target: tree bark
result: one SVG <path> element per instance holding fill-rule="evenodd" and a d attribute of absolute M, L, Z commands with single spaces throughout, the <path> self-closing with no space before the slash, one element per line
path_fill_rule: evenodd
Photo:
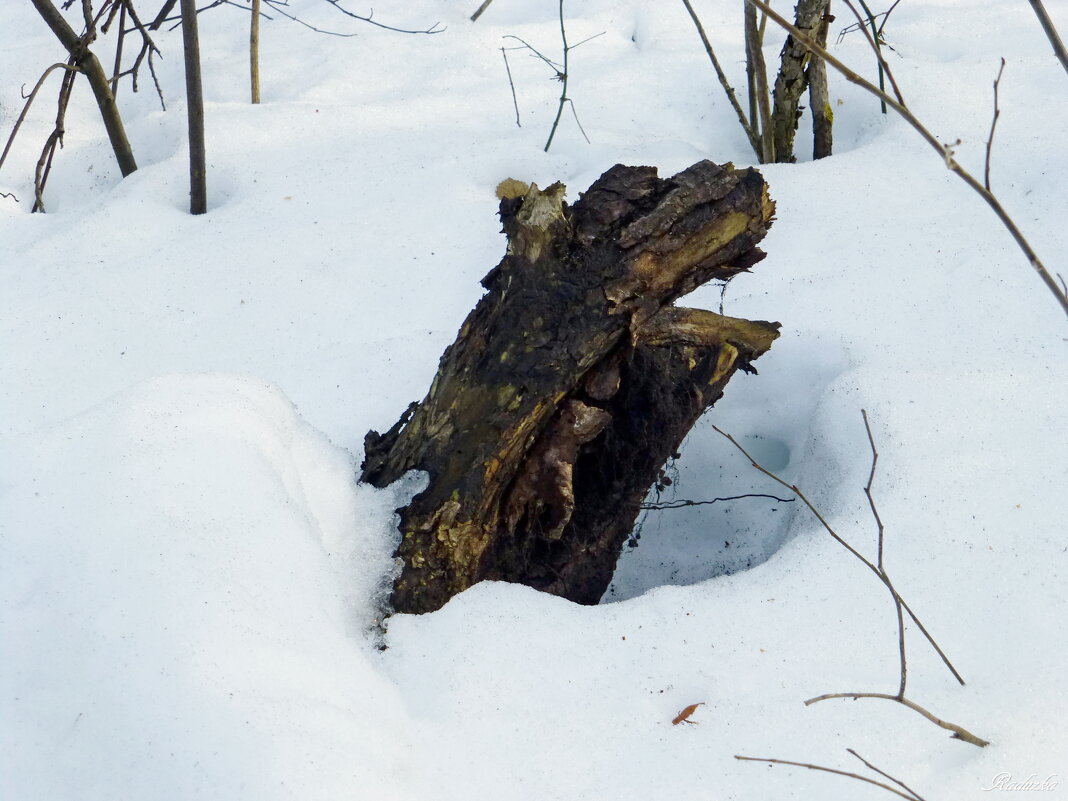
<path fill-rule="evenodd" d="M 807 87 L 807 69 L 811 56 L 807 48 L 789 35 L 780 56 L 780 66 L 774 89 L 772 119 L 775 161 L 789 163 L 796 161 L 794 153 L 794 140 L 800 114 L 799 102 Z M 796 7 L 795 27 L 812 38 L 816 38 L 829 4 L 829 0 L 799 0 Z"/>
<path fill-rule="evenodd" d="M 36 9 L 71 56 L 75 65 L 86 77 L 93 92 L 122 176 L 126 177 L 138 168 L 107 77 L 97 57 L 88 47 L 95 35 L 94 31 L 87 31 L 83 38 L 78 35 L 50 0 L 31 0 Z"/>
<path fill-rule="evenodd" d="M 252 0 L 250 31 L 250 70 L 251 92 L 251 104 L 260 104 L 259 40 L 260 19 L 261 11 L 261 0 Z"/>
<path fill-rule="evenodd" d="M 813 137 L 813 159 L 820 159 L 831 155 L 833 148 L 833 110 L 830 103 L 826 62 L 819 58 L 812 58 L 807 69 L 807 79 L 809 87 L 809 103 L 812 115 Z M 816 33 L 816 42 L 821 47 L 826 48 L 829 25 L 833 18 L 830 13 L 830 4 L 828 0 L 827 7 Z"/>
<path fill-rule="evenodd" d="M 620 550 L 660 466 L 673 454 L 698 416 L 720 396 L 729 378 L 771 347 L 779 325 L 672 307 L 672 302 L 711 279 L 726 279 L 749 268 L 765 256 L 756 246 L 766 233 L 775 209 L 758 172 L 700 162 L 668 180 L 658 178 L 654 168 L 615 166 L 600 177 L 573 207 L 565 204 L 562 184 L 505 191 L 500 212 L 508 242 L 507 256 L 481 282 L 488 291 L 463 324 L 456 340 L 445 352 L 426 399 L 412 404 L 391 431 L 367 433 L 361 479 L 381 488 L 413 469 L 429 472 L 429 486 L 400 511 L 402 569 L 391 599 L 397 612 L 427 612 L 438 608 L 454 595 L 484 578 L 518 582 L 583 603 L 596 603 L 610 581 Z"/>
<path fill-rule="evenodd" d="M 206 159 L 203 98 L 197 17 L 195 0 L 181 0 L 181 7 L 187 98 L 190 171 L 190 212 L 194 215 L 206 213 Z"/>

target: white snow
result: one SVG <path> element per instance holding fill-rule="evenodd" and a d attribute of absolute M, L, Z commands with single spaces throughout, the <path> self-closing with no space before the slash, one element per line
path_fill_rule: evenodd
<path fill-rule="evenodd" d="M 959 687 L 914 629 L 909 630 L 909 698 L 992 742 L 985 750 L 960 742 L 903 707 L 881 700 L 801 702 L 824 692 L 897 690 L 897 625 L 887 591 L 800 506 L 758 499 L 649 513 L 602 606 L 580 607 L 517 585 L 479 584 L 434 614 L 380 619 L 397 535 L 392 511 L 420 486 L 416 477 L 382 492 L 355 483 L 364 432 L 387 427 L 427 389 L 439 356 L 482 291 L 477 282 L 503 253 L 493 189 L 502 178 L 567 183 L 572 197 L 613 163 L 654 164 L 666 176 L 702 158 L 748 164 L 754 160 L 680 3 L 574 0 L 565 5 L 571 41 L 606 32 L 572 52 L 569 88 L 590 145 L 566 110 L 550 154 L 542 153 L 560 88 L 542 61 L 509 51 L 523 127 L 517 128 L 500 49 L 518 35 L 552 57 L 559 53 L 557 3 L 496 0 L 475 25 L 466 19 L 478 4 L 419 0 L 375 6 L 375 19 L 419 28 L 441 20 L 446 32 L 406 37 L 348 20 L 320 0 L 292 0 L 291 12 L 356 37 L 323 36 L 279 17 L 263 24 L 263 105 L 247 104 L 247 11 L 224 5 L 200 16 L 208 116 L 209 214 L 189 217 L 180 31 L 160 32 L 163 113 L 145 73 L 136 96 L 125 82 L 118 95 L 140 170 L 121 181 L 87 86 L 77 86 L 41 215 L 31 215 L 33 166 L 54 119 L 55 75 L 36 103 L 0 174 L 0 226 L 0 800 L 9 801 L 424 799 L 884 799 L 885 791 L 824 773 L 734 760 L 735 753 L 864 770 L 848 746 L 932 800 L 983 797 L 998 775 L 1054 781 L 1047 798 L 1068 798 L 1068 531 L 1068 366 L 1064 317 L 999 223 L 899 118 L 880 115 L 876 101 L 832 74 L 836 155 L 808 162 L 807 118 L 798 131 L 799 164 L 762 166 L 779 209 L 763 262 L 726 289 L 725 313 L 783 322 L 783 336 L 690 435 L 668 497 L 699 499 L 755 492 L 785 495 L 710 429 L 714 421 L 802 486 L 841 534 L 871 556 L 876 533 L 862 490 L 871 462 L 859 409 L 868 409 L 881 456 L 874 491 L 887 531 L 887 569 L 968 682 Z M 887 24 L 894 69 L 911 107 L 980 176 L 998 58 L 1007 58 L 991 182 L 1050 268 L 1067 274 L 1068 82 L 1027 3 L 905 2 Z M 29 3 L 0 3 L 0 132 L 5 138 L 39 72 L 64 55 Z M 739 7 L 695 2 L 737 89 L 744 83 Z M 855 34 L 834 51 L 870 77 L 873 59 Z M 719 288 L 704 287 L 685 302 L 718 310 Z M 1067 35 L 1068 2 L 1046 0 Z M 682 708 L 699 701 L 690 726 L 670 724 Z"/>

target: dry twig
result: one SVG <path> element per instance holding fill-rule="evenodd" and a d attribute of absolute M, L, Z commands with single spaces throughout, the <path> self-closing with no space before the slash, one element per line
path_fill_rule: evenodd
<path fill-rule="evenodd" d="M 1047 12 L 1041 0 L 1029 0 L 1030 3 L 1037 16 L 1042 27 L 1053 49 L 1056 56 L 1060 61 L 1066 72 L 1068 72 L 1068 51 L 1060 37 L 1058 32 Z"/>
<path fill-rule="evenodd" d="M 1006 63 L 1005 59 L 1001 57 L 1000 67 L 996 78 L 993 84 L 993 114 L 990 131 L 986 144 L 985 155 L 984 185 L 987 191 L 991 190 L 990 172 L 991 156 L 994 137 L 997 123 L 1000 115 L 1000 110 L 998 102 L 998 94 L 999 86 Z"/>
<path fill-rule="evenodd" d="M 717 58 L 702 24 L 689 0 L 682 0 L 696 28 L 719 81 L 725 92 L 752 147 L 758 158 L 763 162 L 765 154 L 759 138 L 737 99 L 735 91 L 729 82 Z"/>
<path fill-rule="evenodd" d="M 910 801 L 924 801 L 924 799 L 906 787 L 907 794 L 889 785 L 855 773 L 812 764 L 771 758 L 757 758 L 735 755 L 735 759 L 746 761 L 762 762 L 800 767 L 847 777 L 879 787 Z M 905 787 L 901 782 L 869 764 L 865 760 L 861 759 L 867 765 L 881 775 L 895 782 L 900 786 Z M 848 749 L 850 753 L 860 758 L 852 749 Z"/>
<path fill-rule="evenodd" d="M 764 13 L 785 30 L 813 54 L 823 59 L 849 81 L 883 100 L 901 116 L 942 158 L 947 168 L 954 173 L 979 195 L 993 211 L 1013 238 L 1031 266 L 1057 299 L 1063 311 L 1068 315 L 1068 294 L 1061 289 L 1021 231 L 995 195 L 988 190 L 957 162 L 950 147 L 944 144 L 928 130 L 902 101 L 888 95 L 860 76 L 777 13 L 763 0 L 746 0 Z M 862 29 L 882 62 L 882 57 L 873 43 L 867 28 Z M 850 0 L 843 0 L 858 18 L 858 13 Z M 894 85 L 892 74 L 883 60 L 888 77 Z"/>

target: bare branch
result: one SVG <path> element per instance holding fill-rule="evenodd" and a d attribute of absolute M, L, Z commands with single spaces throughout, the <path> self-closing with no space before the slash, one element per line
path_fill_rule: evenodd
<path fill-rule="evenodd" d="M 781 27 L 788 31 L 812 53 L 822 58 L 849 81 L 887 102 L 940 156 L 948 169 L 957 175 L 985 201 L 1008 231 L 1032 267 L 1056 298 L 1063 311 L 1068 315 L 1068 293 L 1063 292 L 1027 240 L 994 194 L 986 189 L 969 173 L 958 164 L 949 148 L 938 140 L 912 113 L 904 104 L 886 94 L 857 74 L 778 14 L 763 0 L 745 0 L 764 12 Z"/>
<path fill-rule="evenodd" d="M 925 801 L 921 796 L 901 781 L 880 769 L 862 757 L 853 748 L 848 748 L 847 752 L 854 756 L 872 771 L 882 776 L 895 783 L 914 796 L 919 801 Z"/>
<path fill-rule="evenodd" d="M 469 19 L 473 22 L 477 21 L 479 17 L 483 14 L 492 2 L 494 0 L 485 0 L 479 7 L 472 15 Z"/>
<path fill-rule="evenodd" d="M 763 154 L 760 141 L 737 99 L 734 89 L 730 84 L 716 56 L 706 33 L 689 0 L 682 0 L 698 32 L 719 81 L 727 95 L 729 101 L 757 157 L 761 159 Z"/>
<path fill-rule="evenodd" d="M 747 498 L 766 498 L 785 503 L 792 503 L 797 499 L 784 499 L 771 494 L 749 493 L 736 496 L 720 497 L 709 500 L 694 501 L 690 500 L 679 500 L 662 503 L 642 503 L 641 508 L 645 510 L 663 510 L 714 504 L 718 502 L 723 502 Z"/>
<path fill-rule="evenodd" d="M 1041 0 L 1029 0 L 1049 41 L 1053 48 L 1055 54 L 1060 61 L 1066 72 L 1068 72 L 1068 52 L 1058 33 Z"/>
<path fill-rule="evenodd" d="M 993 85 L 993 96 L 994 100 L 992 121 L 989 135 L 986 143 L 985 158 L 984 186 L 987 191 L 991 190 L 990 172 L 991 156 L 994 137 L 997 123 L 1000 115 L 1000 111 L 998 101 L 998 94 L 999 86 L 1006 63 L 1005 59 L 1002 57 L 1000 63 L 999 71 Z"/>
<path fill-rule="evenodd" d="M 809 699 L 804 702 L 806 706 L 825 700 L 839 698 L 857 699 L 862 698 L 870 698 L 890 700 L 912 709 L 936 725 L 953 733 L 953 737 L 983 748 L 991 743 L 980 738 L 957 725 L 939 718 L 921 706 L 906 698 L 884 693 L 860 692 L 857 693 L 831 693 Z"/>
<path fill-rule="evenodd" d="M 891 593 L 896 603 L 900 603 L 902 607 L 938 654 L 946 666 L 961 685 L 965 684 L 964 680 L 918 617 L 904 600 L 900 597 L 886 573 L 859 552 L 835 531 L 802 491 L 795 485 L 791 485 L 758 463 L 732 436 L 713 425 L 714 430 L 729 441 L 748 459 L 753 467 L 787 489 L 795 493 L 818 520 L 831 537 L 859 560 L 875 574 Z"/>
<path fill-rule="evenodd" d="M 48 67 L 43 73 L 26 99 L 23 109 L 16 121 L 6 143 L 3 151 L 0 155 L 0 169 L 3 166 L 15 138 L 30 108 L 47 77 L 56 69 L 63 69 L 77 72 L 78 68 L 70 64 L 64 63 L 57 63 Z"/>
<path fill-rule="evenodd" d="M 507 75 L 512 96 L 515 110 L 517 127 L 521 127 L 520 116 L 515 88 L 507 58 L 507 50 L 502 46 L 500 49 L 505 63 Z M 491 1 L 487 0 L 486 6 Z"/>
<path fill-rule="evenodd" d="M 735 759 L 746 761 L 762 762 L 800 767 L 847 777 L 879 787 L 910 801 L 924 801 L 919 797 L 913 794 L 906 794 L 884 783 L 853 773 L 845 771 L 812 764 L 771 758 L 757 758 L 735 755 Z"/>

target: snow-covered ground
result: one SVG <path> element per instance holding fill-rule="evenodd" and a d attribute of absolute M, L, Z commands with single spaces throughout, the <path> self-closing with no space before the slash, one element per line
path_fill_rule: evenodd
<path fill-rule="evenodd" d="M 477 281 L 503 254 L 493 188 L 506 176 L 582 189 L 614 162 L 656 165 L 664 176 L 702 158 L 748 165 L 753 159 L 680 2 L 573 0 L 565 6 L 571 41 L 605 32 L 572 53 L 569 90 L 591 144 L 566 113 L 550 153 L 542 153 L 560 88 L 545 64 L 517 50 L 508 53 L 523 127 L 517 127 L 500 49 L 518 35 L 551 56 L 559 51 L 555 1 L 499 0 L 473 25 L 471 3 L 419 0 L 375 6 L 376 19 L 419 28 L 441 20 L 439 36 L 399 36 L 345 18 L 321 0 L 292 0 L 291 14 L 357 36 L 323 36 L 280 17 L 263 24 L 263 105 L 247 103 L 247 10 L 222 5 L 201 16 L 208 126 L 209 214 L 189 217 L 180 31 L 161 32 L 163 113 L 147 77 L 118 95 L 140 170 L 121 181 L 87 86 L 78 85 L 46 198 L 48 215 L 30 215 L 33 165 L 55 116 L 53 75 L 0 172 L 0 226 L 0 800 L 9 801 L 424 799 L 852 799 L 889 797 L 884 790 L 822 773 L 734 760 L 736 753 L 863 770 L 849 746 L 932 801 L 985 797 L 999 782 L 1053 779 L 1045 798 L 1068 798 L 1068 403 L 1068 334 L 1062 314 L 991 213 L 902 122 L 833 74 L 836 154 L 828 160 L 762 167 L 779 208 L 762 263 L 726 290 L 727 314 L 783 322 L 783 335 L 752 376 L 740 376 L 686 443 L 673 490 L 686 499 L 780 491 L 710 429 L 714 421 L 807 491 L 837 530 L 870 555 L 876 534 L 862 491 L 871 460 L 859 409 L 868 409 L 881 455 L 874 491 L 887 529 L 887 569 L 968 682 L 959 687 L 914 629 L 909 630 L 909 697 L 992 742 L 986 750 L 961 742 L 904 707 L 880 700 L 801 702 L 828 691 L 897 691 L 896 619 L 886 590 L 799 506 L 756 499 L 648 514 L 602 606 L 580 607 L 517 585 L 479 584 L 434 614 L 379 620 L 396 534 L 392 513 L 419 481 L 380 492 L 354 482 L 365 431 L 390 425 L 428 386 L 440 354 L 481 292 Z M 887 25 L 894 68 L 911 107 L 980 174 L 999 57 L 1006 58 L 992 185 L 1053 270 L 1068 274 L 1068 80 L 1024 1 L 904 0 Z M 29 3 L 0 2 L 0 129 L 5 139 L 41 69 L 66 56 Z M 694 2 L 737 88 L 743 83 L 740 6 Z M 873 58 L 852 34 L 834 52 L 870 75 Z M 686 300 L 716 310 L 720 291 L 708 286 Z M 1046 0 L 1067 35 L 1068 1 Z M 690 726 L 670 723 L 682 708 L 699 701 Z"/>

